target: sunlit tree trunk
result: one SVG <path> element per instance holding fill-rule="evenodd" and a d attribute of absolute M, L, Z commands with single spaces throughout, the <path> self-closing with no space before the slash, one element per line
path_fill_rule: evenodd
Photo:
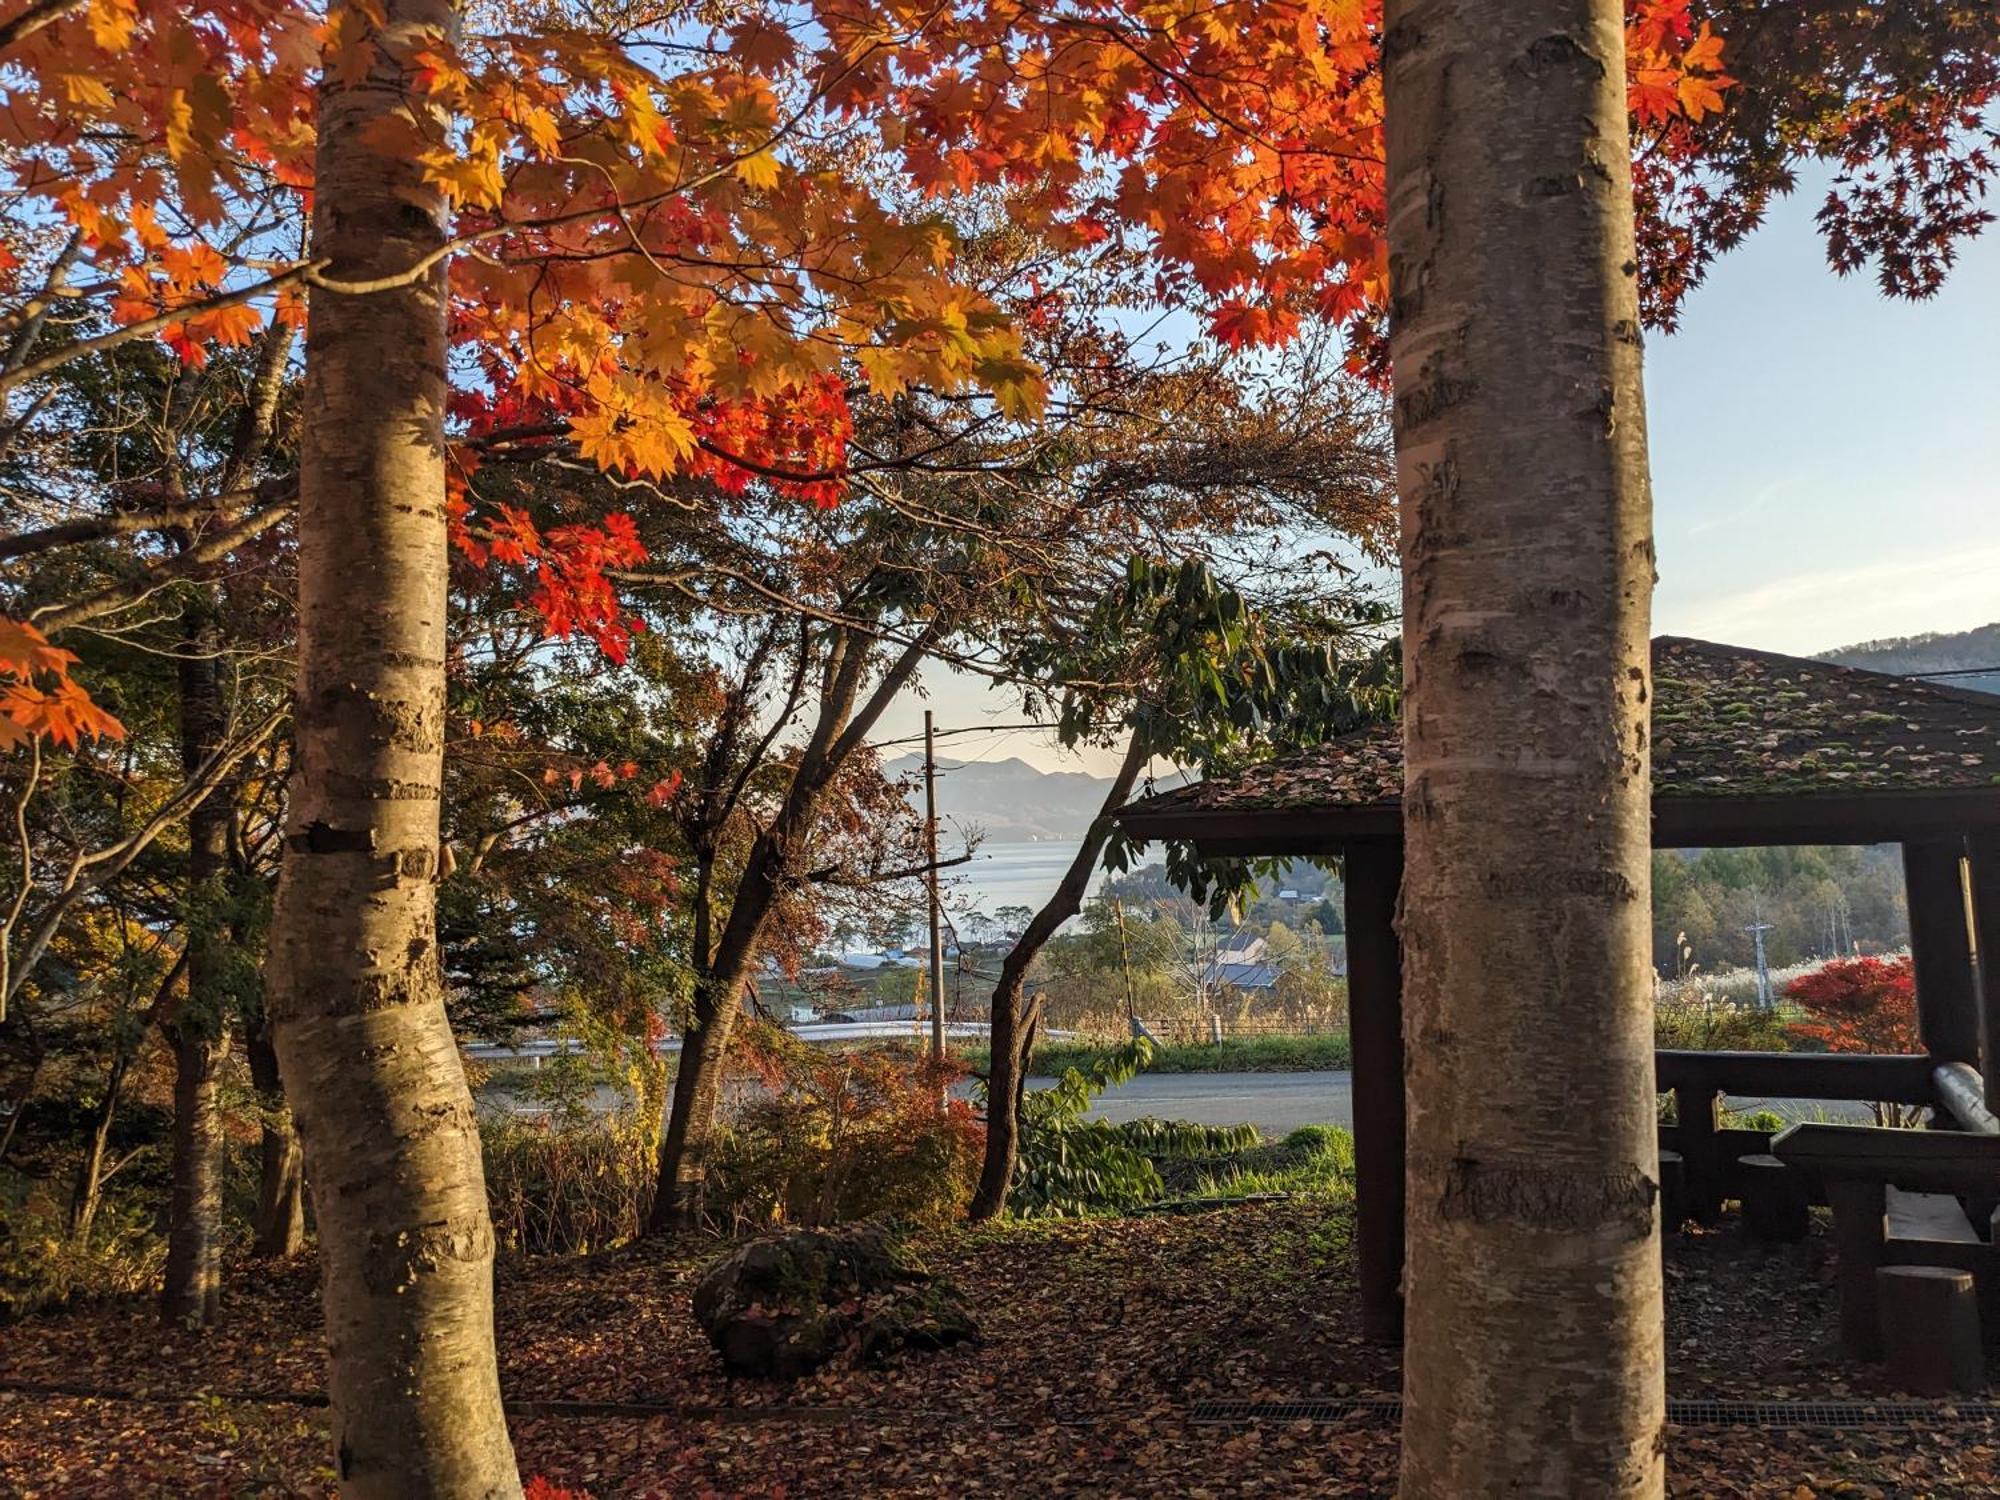
<path fill-rule="evenodd" d="M 187 956 L 185 947 L 162 980 L 149 1007 L 129 1033 L 122 1025 L 113 1039 L 115 1048 L 73 1187 L 68 1224 L 71 1236 L 86 1241 L 101 1203 L 109 1141 L 131 1066 L 155 1023 L 166 1013 L 186 972 Z"/>
<path fill-rule="evenodd" d="M 308 328 L 299 507 L 300 656 L 294 769 L 266 983 L 275 1044 L 302 1143 L 321 1247 L 337 1479 L 349 1497 L 516 1496 L 520 1489 L 500 1399 L 494 1348 L 491 1235 L 473 1104 L 445 1011 L 435 928 L 446 621 L 446 535 L 442 425 L 446 400 L 445 281 L 443 264 L 405 285 L 359 295 L 314 291 Z M 456 22 L 449 0 L 389 0 L 374 62 L 360 79 L 330 66 L 319 107 L 313 250 L 337 282 L 396 276 L 437 248 L 445 232 L 445 206 L 410 152 L 390 152 L 382 126 L 418 106 L 398 57 Z M 366 32 L 368 7 L 335 5 Z"/>
<path fill-rule="evenodd" d="M 1653 575 L 1621 9 L 1616 0 L 1390 0 L 1385 33 L 1395 415 L 1403 527 L 1407 855 L 1402 900 L 1410 1132 L 1403 1495 L 1657 1496 L 1663 1489 L 1664 1402 L 1649 957 L 1648 615 Z"/>
<path fill-rule="evenodd" d="M 1018 1157 L 1020 1109 L 1038 1008 L 1023 1007 L 1023 991 L 1028 970 L 1044 946 L 1081 908 L 1089 883 L 1110 835 L 1112 814 L 1128 800 L 1147 759 L 1139 736 L 1135 733 L 1095 820 L 1052 896 L 1037 912 L 1005 958 L 991 1000 L 986 1137 L 981 1175 L 968 1213 L 975 1222 L 992 1218 L 1004 1211 Z"/>
<path fill-rule="evenodd" d="M 108 1071 L 103 1094 L 94 1115 L 73 1187 L 68 1222 L 70 1236 L 81 1243 L 88 1241 L 102 1198 L 105 1164 L 111 1130 L 115 1120 L 131 1058 L 129 1049 L 121 1045 Z"/>

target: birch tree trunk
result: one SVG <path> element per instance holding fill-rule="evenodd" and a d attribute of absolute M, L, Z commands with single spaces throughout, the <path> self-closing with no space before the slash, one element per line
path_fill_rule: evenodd
<path fill-rule="evenodd" d="M 1385 40 L 1395 413 L 1404 561 L 1406 870 L 1402 898 L 1410 1143 L 1403 1496 L 1649 1496 L 1663 1493 L 1664 1394 L 1649 966 L 1648 620 L 1653 576 L 1621 8 L 1616 0 L 1389 0 Z"/>
<path fill-rule="evenodd" d="M 1025 1011 L 1022 1002 L 1026 974 L 1041 949 L 1081 908 L 1093 872 L 1111 832 L 1113 814 L 1128 800 L 1148 757 L 1135 730 L 1097 816 L 1054 893 L 1032 919 L 1005 959 L 991 999 L 986 1139 L 980 1178 L 968 1211 L 975 1223 L 997 1217 L 1005 1208 L 1018 1155 L 1020 1108 L 1039 1005 Z"/>
<path fill-rule="evenodd" d="M 446 400 L 444 267 L 412 283 L 364 295 L 313 293 L 308 331 L 299 510 L 300 621 L 295 763 L 266 982 L 275 1044 L 302 1143 L 321 1245 L 337 1475 L 343 1495 L 364 1497 L 513 1497 L 520 1493 L 496 1375 L 492 1298 L 493 1247 L 473 1104 L 446 1015 L 435 931 L 446 611 L 446 544 L 442 425 Z M 377 123 L 419 107 L 395 58 L 456 21 L 449 0 L 389 0 L 373 66 L 351 83 L 330 67 L 320 102 L 313 248 L 336 281 L 395 276 L 440 245 L 445 207 L 408 153 L 384 154 Z"/>

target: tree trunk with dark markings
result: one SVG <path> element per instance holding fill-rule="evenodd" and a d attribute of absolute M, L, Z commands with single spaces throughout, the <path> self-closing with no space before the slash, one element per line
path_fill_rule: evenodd
<path fill-rule="evenodd" d="M 1402 897 L 1409 1128 L 1407 1308 L 1402 1495 L 1658 1496 L 1664 1485 L 1664 1395 L 1649 963 L 1649 603 L 1653 574 L 1621 6 L 1614 0 L 1389 0 L 1384 42 L 1396 425 L 1404 559 L 1406 861 Z"/>
<path fill-rule="evenodd" d="M 363 295 L 313 292 L 308 330 L 299 509 L 300 628 L 295 760 L 266 981 L 275 1045 L 299 1130 L 319 1235 L 330 1362 L 329 1392 L 339 1488 L 348 1497 L 516 1497 L 520 1491 L 496 1373 L 492 1288 L 493 1245 L 473 1102 L 445 1010 L 434 923 L 445 702 L 446 540 L 443 427 L 446 398 L 445 270 L 443 264 L 410 284 Z M 399 57 L 457 22 L 450 0 L 385 0 L 386 27 L 376 28 L 360 5 L 337 5 L 377 49 L 366 75 L 349 80 L 330 66 L 320 99 L 313 249 L 336 282 L 394 276 L 437 249 L 445 237 L 446 207 L 416 159 L 383 151 L 379 126 L 402 115 L 427 119 Z"/>

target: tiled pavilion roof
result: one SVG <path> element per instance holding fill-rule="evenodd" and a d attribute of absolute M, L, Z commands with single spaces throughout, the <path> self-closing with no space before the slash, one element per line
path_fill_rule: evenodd
<path fill-rule="evenodd" d="M 2000 697 L 1806 659 L 1665 635 L 1653 641 L 1654 701 L 1652 744 L 1655 806 L 1679 805 L 1682 822 L 1699 821 L 1698 798 L 1738 804 L 1773 799 L 1832 799 L 1843 808 L 1870 797 L 1898 803 L 1926 793 L 1962 806 L 1989 802 L 2000 821 Z M 1135 836 L 1202 837 L 1199 825 L 1241 814 L 1305 815 L 1373 812 L 1379 820 L 1400 808 L 1403 750 L 1397 724 L 1383 724 L 1357 731 L 1304 752 L 1133 802 L 1119 816 Z M 1870 827 L 1856 837 L 1881 836 Z"/>

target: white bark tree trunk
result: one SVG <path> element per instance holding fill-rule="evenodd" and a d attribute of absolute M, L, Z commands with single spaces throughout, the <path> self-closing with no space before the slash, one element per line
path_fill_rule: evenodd
<path fill-rule="evenodd" d="M 313 294 L 308 336 L 300 486 L 300 671 L 289 820 L 267 976 L 274 1040 L 302 1142 L 321 1246 L 337 1471 L 343 1495 L 372 1497 L 518 1497 L 520 1492 L 496 1374 L 492 1294 L 493 1247 L 473 1105 L 446 1015 L 434 927 L 444 700 L 446 541 L 442 429 L 446 393 L 443 267 L 408 287 L 365 295 Z M 384 155 L 370 126 L 415 106 L 396 56 L 455 21 L 451 0 L 392 0 L 368 76 L 344 85 L 332 68 L 320 104 L 314 246 L 340 281 L 396 274 L 436 248 L 445 233 L 445 206 L 408 155 Z"/>
<path fill-rule="evenodd" d="M 1649 602 L 1653 576 L 1621 8 L 1617 0 L 1389 0 L 1385 39 L 1395 413 L 1403 526 L 1407 856 L 1402 900 L 1410 1134 L 1403 1495 L 1657 1496 L 1663 1489 L 1664 1398 L 1649 963 Z"/>

